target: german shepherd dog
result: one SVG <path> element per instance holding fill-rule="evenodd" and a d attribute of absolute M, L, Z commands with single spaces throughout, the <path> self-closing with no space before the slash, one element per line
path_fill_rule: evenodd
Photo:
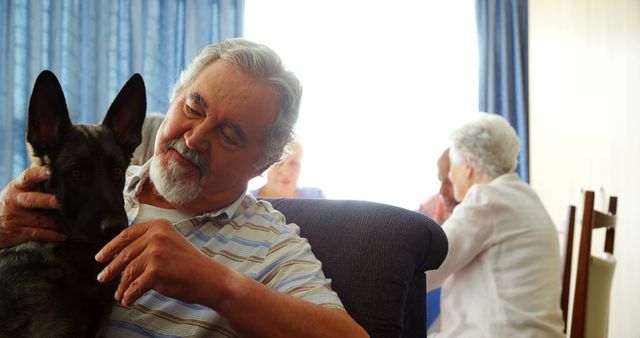
<path fill-rule="evenodd" d="M 71 123 L 62 89 L 55 75 L 49 71 L 43 71 L 36 79 L 29 104 L 27 140 L 33 150 L 33 157 L 51 168 L 51 178 L 40 187 L 41 191 L 54 194 L 61 205 L 59 210 L 48 210 L 56 221 L 57 230 L 67 235 L 67 241 L 54 243 L 31 241 L 9 248 L 0 250 L 0 338 L 35 337 L 93 337 L 99 333 L 110 313 L 117 281 L 101 285 L 95 278 L 104 266 L 93 259 L 99 249 L 128 225 L 123 196 L 125 173 L 135 148 L 141 143 L 141 130 L 146 111 L 146 92 L 142 77 L 135 73 L 117 95 L 100 125 L 83 125 Z"/>

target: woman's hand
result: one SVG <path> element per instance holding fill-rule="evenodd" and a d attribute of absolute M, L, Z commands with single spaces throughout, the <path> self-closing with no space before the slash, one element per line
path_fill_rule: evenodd
<path fill-rule="evenodd" d="M 54 220 L 38 209 L 45 209 L 60 208 L 54 195 L 33 191 L 36 184 L 45 181 L 51 176 L 48 167 L 33 167 L 25 170 L 15 179 L 8 184 L 0 193 L 0 248 L 10 247 L 30 240 L 53 241 L 61 241 L 67 239 L 64 235 L 54 230 L 55 226 Z"/>

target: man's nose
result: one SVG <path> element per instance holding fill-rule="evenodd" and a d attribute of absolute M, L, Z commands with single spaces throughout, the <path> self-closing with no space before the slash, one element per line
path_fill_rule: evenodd
<path fill-rule="evenodd" d="M 211 136 L 208 132 L 207 128 L 204 128 L 200 126 L 194 126 L 193 128 L 187 131 L 184 135 L 184 139 L 187 146 L 192 149 L 201 152 L 207 150 L 209 143 L 209 139 Z"/>

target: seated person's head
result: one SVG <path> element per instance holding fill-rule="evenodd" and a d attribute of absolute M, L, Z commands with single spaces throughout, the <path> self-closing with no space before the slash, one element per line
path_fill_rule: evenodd
<path fill-rule="evenodd" d="M 450 168 L 449 149 L 447 148 L 440 156 L 437 163 L 438 167 L 438 178 L 440 182 L 439 194 L 441 195 L 444 206 L 447 212 L 451 213 L 453 209 L 458 203 L 455 199 L 453 187 L 451 182 L 448 176 Z"/>
<path fill-rule="evenodd" d="M 260 197 L 296 197 L 296 190 L 301 169 L 303 153 L 303 148 L 299 142 L 295 141 L 286 146 L 286 154 L 283 159 L 270 167 L 267 171 L 267 182 L 265 186 L 260 189 Z"/>
<path fill-rule="evenodd" d="M 190 204 L 193 209 L 211 208 L 213 204 L 223 206 L 239 196 L 245 190 L 250 179 L 259 175 L 271 165 L 281 158 L 284 146 L 290 141 L 293 127 L 297 121 L 301 87 L 296 77 L 284 68 L 280 58 L 268 47 L 241 39 L 230 39 L 214 45 L 207 46 L 181 74 L 171 94 L 169 110 L 157 133 L 154 155 L 150 168 L 150 177 L 156 190 L 166 201 L 181 205 Z"/>
<path fill-rule="evenodd" d="M 456 130 L 451 136 L 451 146 L 449 154 L 451 168 L 449 172 L 449 177 L 454 188 L 454 196 L 457 201 L 461 201 L 470 187 L 477 183 L 487 183 L 500 176 L 515 171 L 519 149 L 519 140 L 512 126 L 502 117 L 494 114 L 480 113 L 479 117 Z"/>

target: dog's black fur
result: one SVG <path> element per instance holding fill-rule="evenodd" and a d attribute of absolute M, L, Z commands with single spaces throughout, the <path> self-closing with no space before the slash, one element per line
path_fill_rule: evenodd
<path fill-rule="evenodd" d="M 35 337 L 95 337 L 110 312 L 117 281 L 105 284 L 96 281 L 97 273 L 104 267 L 93 259 L 100 248 L 127 226 L 123 195 L 125 172 L 134 150 L 141 142 L 141 130 L 146 110 L 146 93 L 142 77 L 137 74 L 131 77 L 114 100 L 101 125 L 73 125 L 70 121 L 64 96 L 60 85 L 53 72 L 43 71 L 36 80 L 29 104 L 27 139 L 33 150 L 33 155 L 50 168 L 52 177 L 42 187 L 42 191 L 55 194 L 61 206 L 59 210 L 49 211 L 55 219 L 58 230 L 68 236 L 68 240 L 60 243 L 50 243 L 31 241 L 13 247 L 0 250 L 0 338 Z"/>

